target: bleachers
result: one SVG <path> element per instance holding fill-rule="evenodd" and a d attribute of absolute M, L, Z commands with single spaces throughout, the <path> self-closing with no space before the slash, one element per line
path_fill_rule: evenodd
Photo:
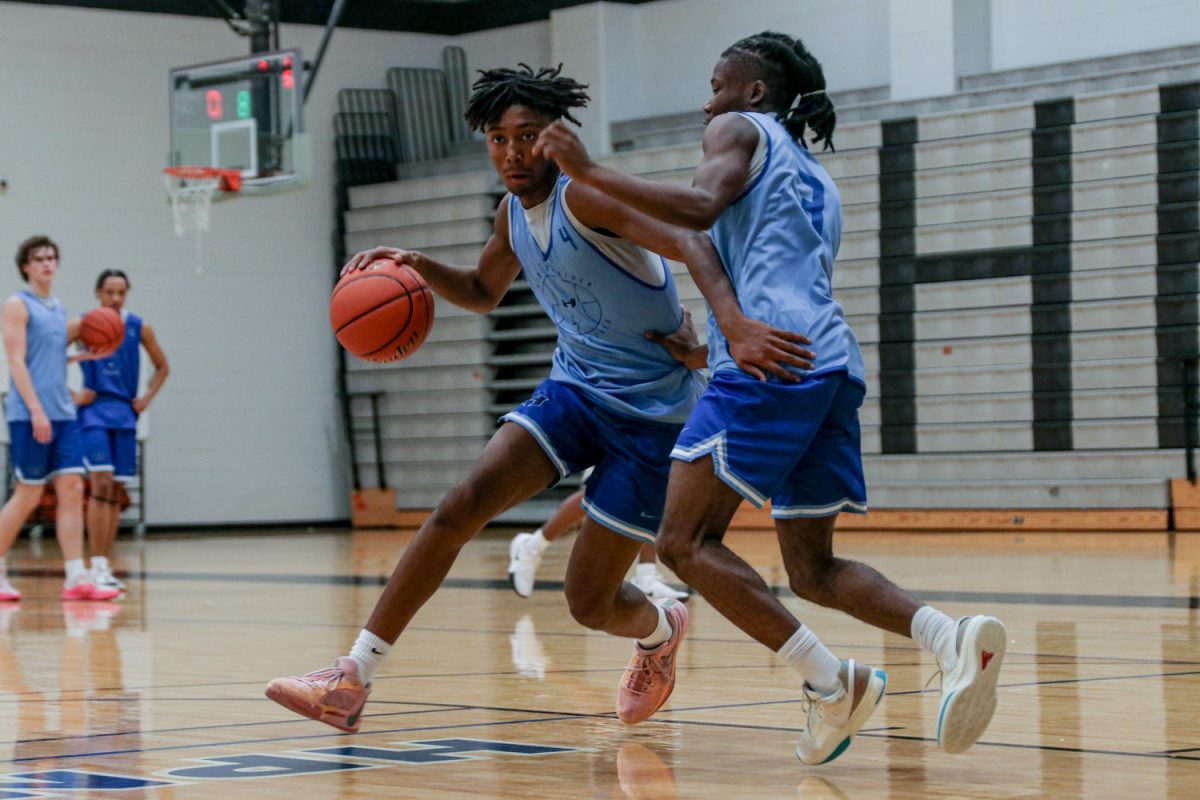
<path fill-rule="evenodd" d="M 871 389 L 861 416 L 872 507 L 879 509 L 1162 509 L 1169 506 L 1167 480 L 1184 476 L 1189 424 L 1185 401 L 1196 407 L 1195 378 L 1185 376 L 1185 363 L 1199 353 L 1200 82 L 1109 91 L 839 125 L 836 151 L 820 157 L 839 184 L 846 214 L 834 288 L 862 345 Z M 460 393 L 442 425 L 434 416 L 395 420 L 397 440 L 449 455 L 440 476 L 468 463 L 487 437 L 490 419 L 525 393 L 548 366 L 553 332 L 525 289 L 516 289 L 507 306 L 472 326 L 441 302 L 432 339 L 411 362 L 383 369 L 356 367 L 351 378 L 372 375 L 379 390 L 391 379 L 397 412 L 425 393 L 434 409 L 448 378 L 432 366 L 446 362 L 462 372 L 453 388 L 469 392 L 482 423 L 472 423 Z M 498 185 L 491 173 L 478 171 L 355 189 L 346 219 L 349 251 L 384 241 L 420 248 L 457 263 L 472 263 L 488 234 Z M 700 155 L 696 140 L 667 146 L 621 151 L 604 160 L 619 169 L 667 181 L 688 181 Z M 445 487 L 425 473 L 419 492 L 401 488 L 400 507 L 429 507 Z M 686 273 L 676 264 L 683 300 L 698 314 L 701 300 Z M 459 447 L 428 447 L 443 427 Z"/>

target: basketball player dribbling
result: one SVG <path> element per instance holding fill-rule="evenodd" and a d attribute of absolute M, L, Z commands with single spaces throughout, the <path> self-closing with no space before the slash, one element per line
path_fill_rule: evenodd
<path fill-rule="evenodd" d="M 0 602 L 17 602 L 22 594 L 8 581 L 6 557 L 22 526 L 41 499 L 47 480 L 53 483 L 57 500 L 55 532 L 63 555 L 66 578 L 61 594 L 65 601 L 109 600 L 119 595 L 119 591 L 94 586 L 85 563 L 83 549 L 83 466 L 80 430 L 67 382 L 68 344 L 78 336 L 79 318 L 68 320 L 63 304 L 51 294 L 59 263 L 59 246 L 46 236 L 34 236 L 21 243 L 15 256 L 19 274 L 29 286 L 5 300 L 0 315 L 10 380 L 4 413 L 10 430 L 11 458 L 16 481 L 12 494 L 0 511 Z"/>
<path fill-rule="evenodd" d="M 564 589 L 573 618 L 587 627 L 636 640 L 634 654 L 618 686 L 617 715 L 631 725 L 649 717 L 668 699 L 675 680 L 675 654 L 688 626 L 687 608 L 671 599 L 655 603 L 623 579 L 643 543 L 653 541 L 660 522 L 672 446 L 704 382 L 645 332 L 688 335 L 674 282 L 663 260 L 642 250 L 642 246 L 686 263 L 721 310 L 727 311 L 732 356 L 747 369 L 788 375 L 787 367 L 810 367 L 813 354 L 801 347 L 808 339 L 742 317 L 724 270 L 706 236 L 656 222 L 560 175 L 553 163 L 532 153 L 541 130 L 586 104 L 585 87 L 553 70 L 523 68 L 489 70 L 475 83 L 465 116 L 473 129 L 484 131 L 492 163 L 509 191 L 497 209 L 494 230 L 475 268 L 452 267 L 412 250 L 377 248 L 356 255 L 346 266 L 347 272 L 387 257 L 414 267 L 443 298 L 481 314 L 494 308 L 521 271 L 559 332 L 550 375 L 527 400 L 508 414 L 463 483 L 449 491 L 406 548 L 374 610 L 350 652 L 327 670 L 271 681 L 266 695 L 293 711 L 350 732 L 357 729 L 376 669 L 413 617 L 440 586 L 462 547 L 492 519 L 572 473 L 594 465 L 584 501 L 587 517 L 571 551 Z"/>
<path fill-rule="evenodd" d="M 796 754 L 807 764 L 826 763 L 841 754 L 881 700 L 887 680 L 884 672 L 837 657 L 781 604 L 758 574 L 722 543 L 731 517 L 744 498 L 760 506 L 769 498 L 790 586 L 799 596 L 897 634 L 910 636 L 935 656 L 943 677 L 937 739 L 946 752 L 959 753 L 977 741 L 992 717 L 1007 635 L 1001 621 L 988 616 L 965 617 L 957 621 L 908 595 L 868 565 L 833 556 L 832 537 L 837 513 L 867 511 L 857 411 L 866 391 L 860 348 L 830 287 L 841 231 L 841 205 L 837 187 L 803 142 L 806 127 L 830 147 L 836 118 L 820 65 L 800 41 L 783 34 L 766 32 L 737 41 L 720 56 L 711 76 L 712 97 L 705 103 L 704 153 L 690 188 L 678 188 L 634 177 L 594 164 L 576 136 L 559 123 L 545 128 L 536 152 L 553 158 L 566 175 L 660 220 L 698 230 L 709 230 L 742 305 L 753 318 L 785 329 L 804 330 L 813 340 L 818 361 L 799 383 L 754 380 L 727 357 L 720 320 L 709 317 L 708 333 L 711 380 L 676 443 L 658 551 L 667 566 L 742 630 L 776 652 L 802 676 L 809 715 Z"/>

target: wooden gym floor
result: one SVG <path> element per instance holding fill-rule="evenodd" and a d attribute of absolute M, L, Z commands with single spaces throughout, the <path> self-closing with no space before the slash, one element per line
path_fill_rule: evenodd
<path fill-rule="evenodd" d="M 881 708 L 841 759 L 820 768 L 803 768 L 792 753 L 801 720 L 798 679 L 696 597 L 673 700 L 652 721 L 628 728 L 613 717 L 614 690 L 631 644 L 586 631 L 570 620 L 559 588 L 569 541 L 549 551 L 535 596 L 522 601 L 506 585 L 508 530 L 490 531 L 467 547 L 449 582 L 417 618 L 377 677 L 360 733 L 352 736 L 292 715 L 261 696 L 268 678 L 321 668 L 348 648 L 409 534 L 394 531 L 152 536 L 143 543 L 121 539 L 117 564 L 131 586 L 120 605 L 61 603 L 56 545 L 21 541 L 10 559 L 24 602 L 0 607 L 0 797 L 219 798 L 531 797 L 636 798 L 949 798 L 1036 797 L 1197 798 L 1200 789 L 1200 534 L 842 534 L 840 552 L 866 561 L 952 615 L 987 611 L 1005 620 L 1011 637 L 995 720 L 981 742 L 964 756 L 945 756 L 934 743 L 938 694 L 930 659 L 905 640 L 828 611 L 789 602 L 837 653 L 886 668 L 891 679 Z M 771 533 L 737 533 L 730 541 L 783 593 L 785 581 Z"/>

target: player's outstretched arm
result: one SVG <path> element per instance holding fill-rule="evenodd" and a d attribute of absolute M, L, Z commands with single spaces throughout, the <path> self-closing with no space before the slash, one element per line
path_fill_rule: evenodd
<path fill-rule="evenodd" d="M 421 274 L 436 293 L 456 305 L 477 313 L 487 313 L 496 307 L 520 271 L 520 263 L 510 245 L 508 235 L 508 203 L 512 200 L 511 195 L 501 202 L 496 214 L 493 233 L 485 245 L 478 264 L 475 268 L 452 266 L 431 258 L 420 251 L 386 247 L 377 247 L 355 254 L 342 269 L 342 274 L 364 268 L 377 259 L 389 259 L 408 265 Z"/>
<path fill-rule="evenodd" d="M 567 202 L 580 223 L 590 228 L 607 230 L 669 259 L 683 262 L 710 306 L 721 330 L 730 344 L 730 353 L 739 367 L 760 380 L 769 372 L 790 383 L 799 379 L 787 367 L 811 370 L 816 355 L 802 346 L 812 342 L 801 333 L 782 330 L 749 318 L 744 315 L 717 251 L 706 234 L 667 224 L 631 208 L 589 186 L 576 184 L 573 180 L 567 187 Z"/>
<path fill-rule="evenodd" d="M 593 162 L 577 135 L 561 122 L 552 123 L 541 132 L 534 151 L 553 159 L 562 171 L 574 180 L 596 188 L 617 200 L 659 220 L 694 230 L 708 230 L 724 210 L 741 194 L 749 174 L 750 162 L 758 142 L 758 130 L 752 122 L 736 114 L 725 114 L 714 118 L 706 128 L 703 140 L 703 157 L 698 167 L 691 188 L 677 187 L 626 174 Z"/>

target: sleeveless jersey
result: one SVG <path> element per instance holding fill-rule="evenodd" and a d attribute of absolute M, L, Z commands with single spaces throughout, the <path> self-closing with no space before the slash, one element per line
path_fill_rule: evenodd
<path fill-rule="evenodd" d="M 626 416 L 675 423 L 683 422 L 703 389 L 703 381 L 659 345 L 644 338 L 646 330 L 674 331 L 683 323 L 676 285 L 664 262 L 662 285 L 651 285 L 604 255 L 577 230 L 565 211 L 565 191 L 570 180 L 561 175 L 550 198 L 550 239 L 545 251 L 537 242 L 521 203 L 508 195 L 509 241 L 521 264 L 526 281 L 559 331 L 550 378 L 577 388 L 596 404 Z"/>
<path fill-rule="evenodd" d="M 737 200 L 722 212 L 709 233 L 729 275 L 743 311 L 748 317 L 810 337 L 817 357 L 811 375 L 844 369 L 855 382 L 865 385 L 864 366 L 857 339 L 845 319 L 844 309 L 832 297 L 832 271 L 840 240 L 842 213 L 840 197 L 834 182 L 817 160 L 771 115 L 749 112 L 738 112 L 757 126 L 767 143 L 766 164 Z M 708 321 L 709 365 L 714 374 L 720 369 L 738 369 L 728 351 L 728 344 L 710 311 Z"/>
<path fill-rule="evenodd" d="M 56 298 L 42 298 L 28 290 L 22 290 L 16 294 L 25 304 L 29 316 L 26 332 L 27 350 L 25 360 L 37 397 L 50 421 L 67 421 L 76 419 L 76 412 L 67 384 L 67 315 L 63 304 Z M 7 421 L 29 421 L 31 417 L 28 407 L 10 378 L 5 408 Z"/>
<path fill-rule="evenodd" d="M 93 402 L 80 408 L 79 416 L 82 427 L 102 427 L 112 429 L 136 430 L 137 416 L 132 407 L 132 401 L 138 395 L 142 318 L 131 313 L 124 313 L 125 330 L 124 339 L 115 353 L 110 358 L 81 362 L 85 387 L 96 392 L 96 397 Z"/>

